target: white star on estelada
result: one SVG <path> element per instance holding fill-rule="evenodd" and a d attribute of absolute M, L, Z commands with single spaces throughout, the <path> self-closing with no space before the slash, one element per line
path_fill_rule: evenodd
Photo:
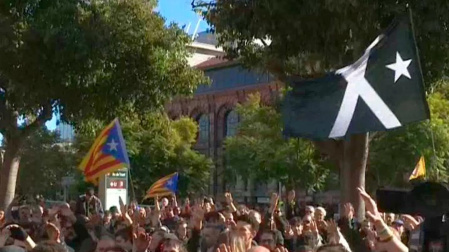
<path fill-rule="evenodd" d="M 386 67 L 394 71 L 395 71 L 395 82 L 403 75 L 411 79 L 410 73 L 409 73 L 408 69 L 407 69 L 410 64 L 412 61 L 411 59 L 407 60 L 404 61 L 401 57 L 401 56 L 398 51 L 396 54 L 396 63 L 388 65 Z"/>
<path fill-rule="evenodd" d="M 173 185 L 173 181 L 171 180 L 170 179 L 167 183 L 167 186 L 169 186 Z"/>
<path fill-rule="evenodd" d="M 107 144 L 109 147 L 109 151 L 115 150 L 116 151 L 117 151 L 117 147 L 118 143 L 115 142 L 113 138 L 111 141 L 112 142 L 107 143 Z"/>

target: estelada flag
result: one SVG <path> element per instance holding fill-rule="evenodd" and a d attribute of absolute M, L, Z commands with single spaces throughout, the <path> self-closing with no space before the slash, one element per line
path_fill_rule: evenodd
<path fill-rule="evenodd" d="M 178 173 L 173 173 L 160 179 L 153 184 L 147 192 L 145 198 L 145 199 L 158 196 L 167 196 L 177 192 L 178 186 L 178 181 L 179 177 Z"/>
<path fill-rule="evenodd" d="M 425 177 L 426 173 L 425 160 L 423 156 L 422 155 L 415 167 L 412 173 L 409 178 L 409 181 L 415 179 L 422 177 Z"/>
<path fill-rule="evenodd" d="M 86 181 L 97 184 L 100 177 L 105 174 L 110 173 L 125 167 L 129 167 L 130 164 L 127 152 L 120 125 L 118 119 L 116 118 L 104 129 L 96 139 L 89 151 L 80 164 L 79 169 L 83 171 Z"/>

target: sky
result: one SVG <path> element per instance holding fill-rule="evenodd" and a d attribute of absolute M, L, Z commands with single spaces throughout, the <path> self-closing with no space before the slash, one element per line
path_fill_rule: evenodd
<path fill-rule="evenodd" d="M 165 18 L 167 26 L 168 25 L 173 22 L 177 23 L 181 27 L 185 25 L 188 27 L 190 23 L 189 34 L 193 34 L 197 24 L 200 19 L 199 15 L 192 11 L 191 4 L 191 0 L 159 0 L 159 4 L 157 9 L 161 15 Z M 56 127 L 57 116 L 55 114 L 52 119 L 46 123 L 47 128 L 53 131 Z M 205 31 L 208 27 L 207 23 L 201 19 L 197 32 Z"/>
<path fill-rule="evenodd" d="M 181 27 L 184 25 L 188 26 L 190 22 L 190 29 L 187 33 L 191 34 L 193 33 L 200 17 L 199 15 L 192 11 L 191 4 L 191 0 L 159 0 L 158 10 L 161 15 L 166 18 L 166 23 L 168 24 L 172 22 L 178 23 Z M 199 27 L 198 32 L 204 31 L 209 27 L 205 21 L 201 20 Z"/>

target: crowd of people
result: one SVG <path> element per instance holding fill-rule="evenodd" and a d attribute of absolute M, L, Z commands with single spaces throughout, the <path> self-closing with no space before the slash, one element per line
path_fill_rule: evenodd
<path fill-rule="evenodd" d="M 364 251 L 385 251 L 390 252 L 417 251 L 413 241 L 419 238 L 419 228 L 423 218 L 406 215 L 397 216 L 378 212 L 375 201 L 360 187 L 359 192 L 365 202 L 366 218 L 360 224 L 354 217 L 354 208 L 349 204 L 345 204 L 343 212 L 338 220 L 328 215 L 325 208 L 318 206 L 306 206 L 302 208 L 296 199 L 294 191 L 289 192 L 283 204 L 279 204 L 281 198 L 276 194 L 272 195 L 269 208 L 260 212 L 235 202 L 230 192 L 224 195 L 226 200 L 221 204 L 215 204 L 212 198 L 203 198 L 199 200 L 185 200 L 181 206 L 174 197 L 155 199 L 155 207 L 141 207 L 132 203 L 126 206 L 120 199 L 120 205 L 104 211 L 101 202 L 94 194 L 93 190 L 89 190 L 76 201 L 49 207 L 44 204 L 21 204 L 16 200 L 4 212 L 0 212 L 1 231 L 0 240 L 0 251 L 43 251 L 122 252 L 243 252 L 248 251 L 259 252 Z"/>

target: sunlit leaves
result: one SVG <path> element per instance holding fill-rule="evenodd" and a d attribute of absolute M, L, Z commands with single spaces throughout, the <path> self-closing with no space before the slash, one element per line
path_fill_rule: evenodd
<path fill-rule="evenodd" d="M 218 36 L 218 40 L 230 57 L 239 59 L 248 66 L 253 68 L 260 67 L 280 77 L 291 74 L 307 77 L 313 77 L 346 65 L 358 58 L 371 41 L 399 15 L 408 15 L 407 4 L 412 9 L 418 45 L 425 77 L 428 84 L 448 74 L 449 69 L 449 46 L 446 42 L 449 38 L 449 18 L 446 14 L 449 10 L 449 2 L 442 0 L 434 1 L 430 3 L 417 0 L 384 1 L 328 0 L 305 1 L 297 0 L 257 1 L 211 0 L 195 0 L 193 6 L 201 12 Z M 261 46 L 256 42 L 262 38 L 270 42 L 265 46 Z"/>
<path fill-rule="evenodd" d="M 410 186 L 407 179 L 413 170 L 420 156 L 423 155 L 426 161 L 427 175 L 427 179 L 434 181 L 446 181 L 449 177 L 448 168 L 449 162 L 449 121 L 447 120 L 449 116 L 449 102 L 447 94 L 448 87 L 447 82 L 440 82 L 436 90 L 428 96 L 428 101 L 431 112 L 431 120 L 415 124 L 396 130 L 386 133 L 380 133 L 372 140 L 370 150 L 370 156 L 368 168 L 367 182 L 372 185 L 391 186 Z"/>
<path fill-rule="evenodd" d="M 226 168 L 227 175 L 230 181 L 234 181 L 237 176 L 252 179 L 259 182 L 269 182 L 275 180 L 281 181 L 286 186 L 292 188 L 299 188 L 309 190 L 316 190 L 322 188 L 327 177 L 330 171 L 325 167 L 325 163 L 321 161 L 320 157 L 313 146 L 309 141 L 298 139 L 293 139 L 287 140 L 282 135 L 282 124 L 280 114 L 275 108 L 261 105 L 259 95 L 251 95 L 246 104 L 238 106 L 237 110 L 242 119 L 239 126 L 237 135 L 226 139 Z"/>

